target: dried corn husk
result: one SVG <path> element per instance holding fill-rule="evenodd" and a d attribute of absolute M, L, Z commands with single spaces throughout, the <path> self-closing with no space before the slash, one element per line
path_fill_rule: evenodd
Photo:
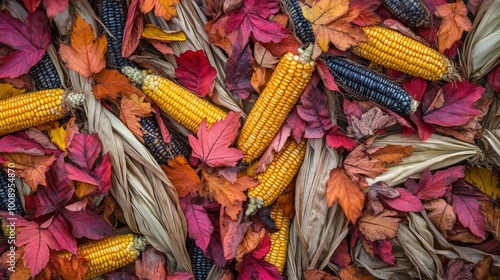
<path fill-rule="evenodd" d="M 152 23 L 165 30 L 174 31 L 182 30 L 187 35 L 187 40 L 183 42 L 171 42 L 170 45 L 176 54 L 176 56 L 188 50 L 203 50 L 211 65 L 216 68 L 217 72 L 213 96 L 213 101 L 217 104 L 235 112 L 241 112 L 243 118 L 247 117 L 242 108 L 241 100 L 231 94 L 225 86 L 225 68 L 227 57 L 220 49 L 210 44 L 204 26 L 207 21 L 206 17 L 194 1 L 181 1 L 176 7 L 178 16 L 171 19 L 167 22 L 163 18 L 155 16 L 153 12 L 148 13 L 146 18 Z M 172 55 L 164 55 L 165 59 L 173 65 L 176 65 L 175 57 Z"/>
<path fill-rule="evenodd" d="M 500 61 L 500 20 L 497 18 L 500 14 L 500 1 L 496 0 L 485 0 L 480 7 L 473 23 L 472 29 L 466 38 L 463 50 L 462 61 L 462 66 L 465 70 L 466 78 L 472 81 L 476 81 L 491 71 Z"/>
<path fill-rule="evenodd" d="M 327 147 L 323 139 L 309 139 L 304 161 L 298 174 L 295 193 L 295 217 L 291 227 L 290 236 L 290 241 L 287 254 L 287 273 L 288 279 L 302 279 L 304 271 L 315 268 L 321 270 L 328 265 L 330 257 L 348 232 L 348 221 L 340 206 L 336 204 L 329 208 L 325 199 L 326 184 L 330 171 L 339 165 L 339 157 L 337 152 Z"/>
<path fill-rule="evenodd" d="M 403 159 L 401 163 L 389 167 L 389 170 L 374 179 L 368 179 L 369 185 L 382 180 L 391 186 L 404 182 L 407 178 L 419 178 L 424 170 L 428 169 L 432 170 L 447 167 L 465 160 L 468 160 L 475 163 L 483 163 L 484 154 L 478 146 L 449 137 L 433 134 L 425 141 L 420 140 L 418 136 L 403 137 L 398 133 L 389 133 L 384 135 L 377 137 L 372 146 L 375 147 L 385 146 L 390 144 L 395 145 L 411 145 L 413 148 L 413 154 L 409 157 Z M 495 140 L 499 144 L 499 138 Z"/>

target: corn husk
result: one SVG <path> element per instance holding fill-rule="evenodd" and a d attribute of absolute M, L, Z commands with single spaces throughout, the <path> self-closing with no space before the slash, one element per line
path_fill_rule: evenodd
<path fill-rule="evenodd" d="M 330 170 L 339 165 L 339 157 L 337 152 L 327 147 L 323 139 L 309 139 L 304 161 L 298 173 L 295 194 L 295 211 L 296 215 L 292 224 L 290 234 L 290 241 L 287 254 L 287 273 L 288 279 L 302 279 L 304 271 L 315 268 L 321 270 L 329 264 L 329 259 L 335 250 L 348 233 L 348 220 L 338 203 L 329 208 L 325 197 L 326 187 L 326 182 L 329 177 Z"/>
<path fill-rule="evenodd" d="M 500 14 L 500 1 L 496 0 L 484 0 L 478 11 L 470 32 L 467 36 L 465 40 L 462 56 L 462 66 L 466 75 L 466 78 L 472 81 L 476 81 L 491 71 L 500 61 L 500 21 L 498 17 Z"/>
<path fill-rule="evenodd" d="M 383 181 L 391 186 L 396 185 L 405 181 L 409 178 L 419 178 L 424 170 L 428 169 L 432 170 L 447 167 L 467 160 L 473 163 L 484 163 L 484 152 L 476 145 L 458 140 L 451 137 L 433 134 L 425 141 L 420 140 L 418 136 L 414 135 L 407 137 L 403 137 L 398 133 L 388 133 L 377 137 L 371 147 L 379 147 L 389 145 L 411 145 L 413 148 L 413 154 L 409 157 L 403 159 L 401 163 L 390 166 L 388 170 L 381 175 L 373 179 L 367 179 L 370 185 L 379 181 Z M 495 139 L 498 145 L 499 139 Z"/>
<path fill-rule="evenodd" d="M 176 8 L 178 16 L 174 17 L 167 21 L 160 17 L 156 17 L 152 11 L 148 13 L 146 18 L 152 23 L 167 31 L 177 31 L 182 30 L 186 35 L 188 39 L 183 42 L 171 42 L 170 46 L 174 51 L 176 56 L 188 50 L 203 50 L 211 65 L 216 68 L 217 74 L 212 100 L 217 104 L 235 112 L 241 112 L 242 118 L 246 117 L 241 100 L 228 91 L 225 85 L 225 67 L 227 58 L 223 51 L 209 43 L 209 40 L 204 27 L 207 21 L 206 17 L 194 1 L 180 1 Z M 164 55 L 165 60 L 175 66 L 177 65 L 174 55 Z"/>

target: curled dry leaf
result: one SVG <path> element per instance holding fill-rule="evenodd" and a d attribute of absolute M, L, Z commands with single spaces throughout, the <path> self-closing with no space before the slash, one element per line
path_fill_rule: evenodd
<path fill-rule="evenodd" d="M 371 136 L 376 134 L 379 130 L 390 126 L 396 124 L 395 118 L 383 113 L 382 110 L 377 107 L 374 107 L 363 114 L 359 120 L 355 115 L 351 116 L 351 127 L 353 131 L 356 138 L 358 139 L 362 138 L 366 136 Z"/>
<path fill-rule="evenodd" d="M 358 222 L 359 230 L 365 235 L 366 239 L 373 242 L 379 240 L 384 240 L 390 238 L 394 238 L 397 234 L 399 227 L 400 218 L 397 218 L 397 212 L 388 210 L 384 210 L 384 211 L 377 215 L 369 215 L 366 211 L 363 215 Z"/>

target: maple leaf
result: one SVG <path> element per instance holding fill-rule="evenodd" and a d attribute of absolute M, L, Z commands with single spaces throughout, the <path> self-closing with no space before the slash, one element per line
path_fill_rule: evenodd
<path fill-rule="evenodd" d="M 343 239 L 335 250 L 331 257 L 330 262 L 332 262 L 338 265 L 343 268 L 345 268 L 349 266 L 349 265 L 352 261 L 352 259 L 349 253 L 349 248 L 346 240 L 344 239 Z"/>
<path fill-rule="evenodd" d="M 365 150 L 370 146 L 374 138 L 369 139 L 363 144 L 356 146 L 349 154 L 344 161 L 343 165 L 347 173 L 356 183 L 364 176 L 368 177 L 373 179 L 387 170 L 383 163 L 376 159 L 370 158 L 368 154 Z"/>
<path fill-rule="evenodd" d="M 263 259 L 270 249 L 271 243 L 270 239 L 267 234 L 261 241 L 258 245 L 250 254 L 246 254 L 240 264 L 236 269 L 240 272 L 239 279 L 280 279 L 282 278 L 275 266 L 269 263 Z"/>
<path fill-rule="evenodd" d="M 100 163 L 96 164 L 96 163 L 101 151 L 101 146 L 97 134 L 90 134 L 76 133 L 68 149 L 68 157 L 75 165 L 67 162 L 65 166 L 68 172 L 70 179 L 90 184 L 98 187 L 94 195 L 106 195 L 111 185 L 111 165 L 109 152 L 105 154 L 101 157 Z"/>
<path fill-rule="evenodd" d="M 243 45 L 240 44 L 240 41 L 236 41 L 232 47 L 232 51 L 226 63 L 226 75 L 225 84 L 227 89 L 242 99 L 247 99 L 250 95 L 252 88 L 250 81 L 250 78 L 252 70 L 252 52 L 249 44 Z"/>
<path fill-rule="evenodd" d="M 6 9 L 0 13 L 0 43 L 10 47 L 13 51 L 0 59 L 0 78 L 9 77 L 14 78 L 27 73 L 42 57 L 46 49 L 51 44 L 51 33 L 49 24 L 45 15 L 42 11 L 38 11 L 27 16 L 24 23 L 20 20 L 11 16 Z"/>
<path fill-rule="evenodd" d="M 437 34 L 437 38 L 438 48 L 440 52 L 444 52 L 444 50 L 450 48 L 455 42 L 461 38 L 463 31 L 470 31 L 472 27 L 472 23 L 467 16 L 467 8 L 462 0 L 458 0 L 454 3 L 451 3 L 439 6 L 436 7 L 435 15 L 438 17 L 443 19 L 440 26 Z"/>
<path fill-rule="evenodd" d="M 167 21 L 173 17 L 177 16 L 177 12 L 175 6 L 177 4 L 179 4 L 179 0 L 140 0 L 139 2 L 142 13 L 146 14 L 154 8 L 154 12 L 155 16 L 159 17 L 163 17 Z"/>
<path fill-rule="evenodd" d="M 358 139 L 362 138 L 366 136 L 371 136 L 376 134 L 379 130 L 390 126 L 396 124 L 395 118 L 388 115 L 382 112 L 382 110 L 377 107 L 375 107 L 363 113 L 359 120 L 355 115 L 351 116 L 351 127 L 353 131 L 356 138 Z"/>
<path fill-rule="evenodd" d="M 241 263 L 245 255 L 251 252 L 256 249 L 264 238 L 265 236 L 270 243 L 269 237 L 266 233 L 266 230 L 263 228 L 256 232 L 251 229 L 253 228 L 248 228 L 246 233 L 238 247 L 236 255 L 236 260 L 237 264 Z M 264 254 L 265 255 L 269 251 L 270 245 Z"/>
<path fill-rule="evenodd" d="M 130 95 L 130 97 L 125 96 L 121 99 L 120 114 L 120 118 L 130 131 L 142 142 L 144 142 L 143 137 L 143 132 L 141 128 L 141 124 L 139 122 L 141 118 L 151 116 L 153 111 L 151 107 L 151 103 L 144 101 L 145 96 L 139 97 L 135 94 Z"/>
<path fill-rule="evenodd" d="M 221 211 L 220 216 L 219 222 L 222 244 L 222 249 L 225 260 L 231 260 L 235 258 L 239 244 L 241 243 L 247 230 L 251 224 L 251 222 L 240 223 L 242 215 L 243 217 L 243 212 L 241 212 L 236 219 L 234 219 Z"/>
<path fill-rule="evenodd" d="M 338 280 L 341 279 L 328 273 L 327 272 L 315 269 L 309 269 L 304 272 L 304 279 L 311 280 Z"/>
<path fill-rule="evenodd" d="M 418 193 L 415 195 L 419 198 L 423 200 L 431 200 L 443 196 L 449 189 L 451 184 L 460 178 L 463 178 L 464 174 L 464 166 L 455 166 L 447 169 L 438 171 L 434 174 L 431 174 L 430 170 L 426 169 L 423 173 L 421 178 L 418 184 L 419 188 Z"/>
<path fill-rule="evenodd" d="M 334 168 L 330 173 L 329 178 L 326 183 L 327 187 L 326 194 L 328 206 L 332 206 L 333 204 L 338 202 L 351 222 L 355 224 L 357 219 L 362 215 L 362 211 L 364 204 L 364 199 L 365 199 L 363 191 L 353 182 L 345 170 L 340 168 Z"/>
<path fill-rule="evenodd" d="M 485 227 L 486 227 L 485 218 L 483 214 L 480 209 L 480 206 L 478 202 L 478 198 L 474 196 L 470 196 L 460 193 L 456 191 L 456 186 L 453 190 L 452 201 L 452 205 L 455 212 L 459 220 L 465 227 L 470 229 L 473 234 L 485 240 L 486 236 Z"/>
<path fill-rule="evenodd" d="M 354 12 L 358 14 L 356 18 L 352 22 L 359 26 L 365 26 L 377 24 L 381 21 L 379 17 L 374 11 L 380 6 L 380 0 L 352 0 L 349 4 L 349 8 L 351 12 Z"/>
<path fill-rule="evenodd" d="M 101 71 L 93 75 L 95 83 L 92 87 L 92 91 L 97 99 L 103 99 L 107 98 L 115 100 L 120 94 L 124 96 L 129 96 L 135 94 L 140 97 L 144 96 L 143 92 L 132 85 L 127 77 L 116 70 L 102 69 Z"/>
<path fill-rule="evenodd" d="M 211 65 L 203 51 L 204 50 L 193 51 L 189 50 L 180 54 L 180 55 L 176 60 L 178 66 L 175 70 L 175 74 L 179 83 L 186 88 L 194 92 L 198 95 L 202 97 L 207 95 L 211 97 L 214 86 L 214 81 L 217 75 L 216 69 Z"/>
<path fill-rule="evenodd" d="M 60 250 L 61 248 L 52 233 L 47 228 L 51 222 L 52 218 L 40 225 L 32 221 L 28 221 L 21 217 L 17 217 L 17 225 L 19 229 L 16 235 L 16 246 L 24 246 L 24 250 L 25 252 L 24 257 L 27 266 L 30 270 L 32 278 L 36 275 L 46 266 L 49 261 L 49 255 L 50 257 L 49 249 Z"/>
<path fill-rule="evenodd" d="M 307 123 L 305 128 L 304 137 L 307 138 L 322 138 L 326 131 L 328 131 L 332 126 L 332 122 L 329 111 L 327 96 L 323 93 L 311 83 L 309 83 L 300 98 L 300 103 L 297 107 L 298 115 Z"/>
<path fill-rule="evenodd" d="M 390 238 L 394 238 L 397 234 L 399 226 L 400 219 L 396 217 L 398 212 L 387 210 L 385 210 L 377 215 L 369 215 L 366 211 L 363 215 L 358 222 L 360 232 L 363 233 L 366 239 L 373 242 L 379 240 L 384 240 Z"/>
<path fill-rule="evenodd" d="M 279 1 L 274 0 L 248 0 L 243 2 L 240 6 L 227 12 L 226 14 L 227 22 L 219 20 L 218 22 L 214 24 L 213 28 L 220 29 L 224 23 L 226 35 L 234 32 L 238 33 L 237 37 L 241 39 L 242 44 L 246 44 L 251 34 L 257 41 L 265 43 L 272 42 L 277 43 L 288 36 L 288 31 L 276 22 L 268 20 L 270 16 L 275 14 L 280 11 Z"/>
<path fill-rule="evenodd" d="M 201 190 L 201 181 L 196 172 L 189 164 L 183 155 L 178 155 L 173 159 L 168 161 L 168 165 L 162 165 L 161 167 L 165 173 L 176 189 L 179 197 L 181 198 L 186 196 L 191 193 L 191 194 L 195 195 L 197 190 Z"/>
<path fill-rule="evenodd" d="M 326 141 L 327 145 L 333 148 L 338 148 L 342 147 L 348 150 L 350 150 L 357 146 L 359 144 L 357 141 L 346 136 L 344 133 L 340 132 L 340 127 L 336 124 L 328 133 L 326 137 Z"/>
<path fill-rule="evenodd" d="M 57 241 L 61 248 L 70 252 L 76 255 L 77 253 L 77 242 L 71 231 L 71 228 L 68 222 L 60 215 L 56 214 L 53 219 L 51 223 L 48 227 L 48 229 Z"/>
<path fill-rule="evenodd" d="M 398 211 L 407 212 L 419 212 L 424 210 L 424 207 L 418 197 L 414 196 L 411 192 L 403 188 L 396 188 L 400 195 L 400 196 L 393 198 L 387 198 L 384 196 L 380 197 L 380 200 L 391 208 Z"/>
<path fill-rule="evenodd" d="M 88 261 L 83 257 L 78 257 L 75 252 L 69 259 L 60 257 L 55 253 L 52 252 L 50 255 L 49 266 L 51 270 L 51 279 L 67 279 L 82 280 L 86 278 L 84 277 L 88 270 L 87 263 Z"/>
<path fill-rule="evenodd" d="M 166 260 L 165 255 L 157 250 L 153 246 L 148 246 L 145 251 L 141 253 L 141 259 L 135 260 L 135 268 L 136 276 L 142 279 L 167 279 Z"/>
<path fill-rule="evenodd" d="M 424 208 L 428 211 L 428 215 L 430 219 L 437 228 L 444 234 L 449 230 L 450 230 L 454 227 L 456 220 L 456 216 L 453 209 L 451 205 L 448 204 L 445 200 L 441 198 L 437 198 L 429 201 L 423 204 Z"/>
<path fill-rule="evenodd" d="M 19 95 L 23 94 L 25 91 L 25 89 L 21 89 L 15 88 L 12 84 L 8 83 L 0 83 L 0 100 L 8 99 L 9 98 Z M 1 57 L 0 60 L 1 62 Z"/>
<path fill-rule="evenodd" d="M 123 33 L 122 45 L 122 49 L 121 51 L 122 57 L 129 57 L 135 50 L 139 44 L 145 24 L 144 23 L 144 17 L 140 9 L 139 4 L 140 0 L 131 0 L 130 4 L 128 8 L 127 16 Z"/>
<path fill-rule="evenodd" d="M 61 59 L 66 65 L 69 68 L 88 78 L 94 74 L 100 72 L 106 65 L 106 61 L 104 57 L 107 47 L 107 38 L 103 35 L 95 38 L 92 26 L 85 21 L 80 15 L 77 15 L 71 30 L 71 38 L 70 45 L 60 44 L 59 52 Z"/>
<path fill-rule="evenodd" d="M 189 142 L 192 148 L 192 156 L 199 159 L 204 163 L 212 167 L 219 167 L 234 166 L 243 156 L 243 152 L 237 148 L 229 147 L 233 142 L 237 134 L 240 123 L 239 121 L 240 113 L 230 112 L 224 119 L 216 122 L 208 129 L 206 119 L 203 120 L 197 133 L 197 138 L 191 135 L 188 136 Z"/>
<path fill-rule="evenodd" d="M 429 109 L 424 113 L 423 120 L 428 123 L 436 124 L 447 127 L 452 126 L 457 126 L 465 124 L 469 119 L 477 115 L 481 114 L 481 111 L 474 106 L 474 102 L 480 99 L 485 88 L 475 84 L 472 84 L 467 81 L 456 83 L 447 83 L 442 89 L 444 93 L 444 102 L 441 107 Z"/>
<path fill-rule="evenodd" d="M 195 241 L 197 246 L 205 252 L 209 244 L 214 229 L 209 218 L 205 208 L 203 206 L 194 204 L 191 196 L 187 196 L 179 200 L 182 209 L 186 218 L 189 236 L 189 237 Z"/>
<path fill-rule="evenodd" d="M 71 211 L 63 208 L 63 214 L 66 220 L 71 224 L 72 234 L 77 238 L 87 237 L 87 238 L 95 240 L 101 239 L 112 234 L 112 230 L 111 229 L 101 216 L 95 213 L 88 210 L 76 211 Z M 90 228 L 89 225 L 93 225 Z"/>
<path fill-rule="evenodd" d="M 22 177 L 30 187 L 34 191 L 36 191 L 39 185 L 46 186 L 46 176 L 45 174 L 56 159 L 57 158 L 53 155 L 33 156 L 19 153 L 12 153 L 8 154 L 4 153 L 0 153 L 0 157 L 4 157 L 7 161 L 3 163 L 4 168 L 9 167 L 9 164 L 13 164 L 16 166 L 12 169 L 16 170 L 16 176 Z"/>
<path fill-rule="evenodd" d="M 242 204 L 247 198 L 243 192 L 249 188 L 257 186 L 259 182 L 247 175 L 239 174 L 235 183 L 232 183 L 219 174 L 211 173 L 207 172 L 206 168 L 202 168 L 202 176 L 205 183 L 202 192 L 201 190 L 202 195 L 208 198 L 214 197 L 217 202 L 220 203 L 222 208 L 231 218 L 236 219 L 242 207 Z"/>
<path fill-rule="evenodd" d="M 413 147 L 411 146 L 391 145 L 387 145 L 379 148 L 375 148 L 373 152 L 372 151 L 368 151 L 370 158 L 375 159 L 379 161 L 385 165 L 391 165 L 401 163 L 403 158 L 411 156 L 413 151 Z"/>

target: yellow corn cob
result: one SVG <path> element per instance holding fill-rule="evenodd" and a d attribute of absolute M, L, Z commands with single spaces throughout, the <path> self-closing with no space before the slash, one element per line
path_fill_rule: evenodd
<path fill-rule="evenodd" d="M 307 49 L 297 56 L 290 52 L 284 55 L 281 59 L 262 93 L 259 96 L 248 116 L 237 140 L 237 147 L 244 152 L 243 162 L 250 163 L 262 155 L 269 145 L 274 137 L 280 129 L 292 107 L 297 103 L 303 91 L 307 85 L 315 68 L 315 62 L 311 60 L 312 50 L 312 46 Z"/>
<path fill-rule="evenodd" d="M 270 249 L 268 253 L 264 259 L 271 264 L 275 266 L 278 270 L 281 275 L 285 266 L 286 258 L 287 248 L 289 240 L 289 234 L 290 218 L 284 215 L 283 211 L 278 203 L 274 203 L 271 208 L 271 217 L 273 218 L 278 229 L 278 231 L 270 234 L 271 245 Z"/>
<path fill-rule="evenodd" d="M 135 82 L 142 85 L 143 92 L 164 112 L 192 132 L 196 133 L 203 119 L 207 118 L 207 124 L 210 125 L 226 117 L 226 112 L 208 101 L 198 96 L 168 79 L 158 75 L 152 74 L 146 74 L 132 67 L 126 66 L 121 70 Z"/>
<path fill-rule="evenodd" d="M 0 101 L 0 135 L 4 135 L 10 133 L 22 130 L 51 121 L 56 120 L 64 116 L 71 107 L 76 106 L 82 103 L 84 99 L 84 95 L 74 93 L 68 94 L 62 89 L 49 89 L 16 96 L 6 99 Z"/>
<path fill-rule="evenodd" d="M 359 43 L 353 50 L 355 54 L 385 67 L 392 69 L 431 81 L 446 80 L 457 80 L 459 77 L 451 61 L 441 53 L 423 44 L 392 29 L 381 26 L 374 25 L 363 27 L 362 28 L 370 41 Z"/>
<path fill-rule="evenodd" d="M 133 234 L 124 234 L 104 238 L 96 241 L 92 241 L 78 246 L 78 255 L 86 259 L 88 271 L 85 276 L 85 279 L 90 279 L 115 270 L 131 263 L 138 259 L 141 251 L 145 250 L 148 244 L 147 240 L 143 237 L 140 237 Z M 66 251 L 58 254 L 60 258 L 70 259 L 73 255 L 72 253 Z"/>
<path fill-rule="evenodd" d="M 260 183 L 260 184 L 248 190 L 249 204 L 246 212 L 246 216 L 251 214 L 261 207 L 270 205 L 277 199 L 290 183 L 298 171 L 304 159 L 306 148 L 306 140 L 302 139 L 298 144 L 293 140 L 288 140 L 280 151 L 274 155 L 273 161 L 269 164 L 264 172 L 257 175 L 255 177 Z"/>

